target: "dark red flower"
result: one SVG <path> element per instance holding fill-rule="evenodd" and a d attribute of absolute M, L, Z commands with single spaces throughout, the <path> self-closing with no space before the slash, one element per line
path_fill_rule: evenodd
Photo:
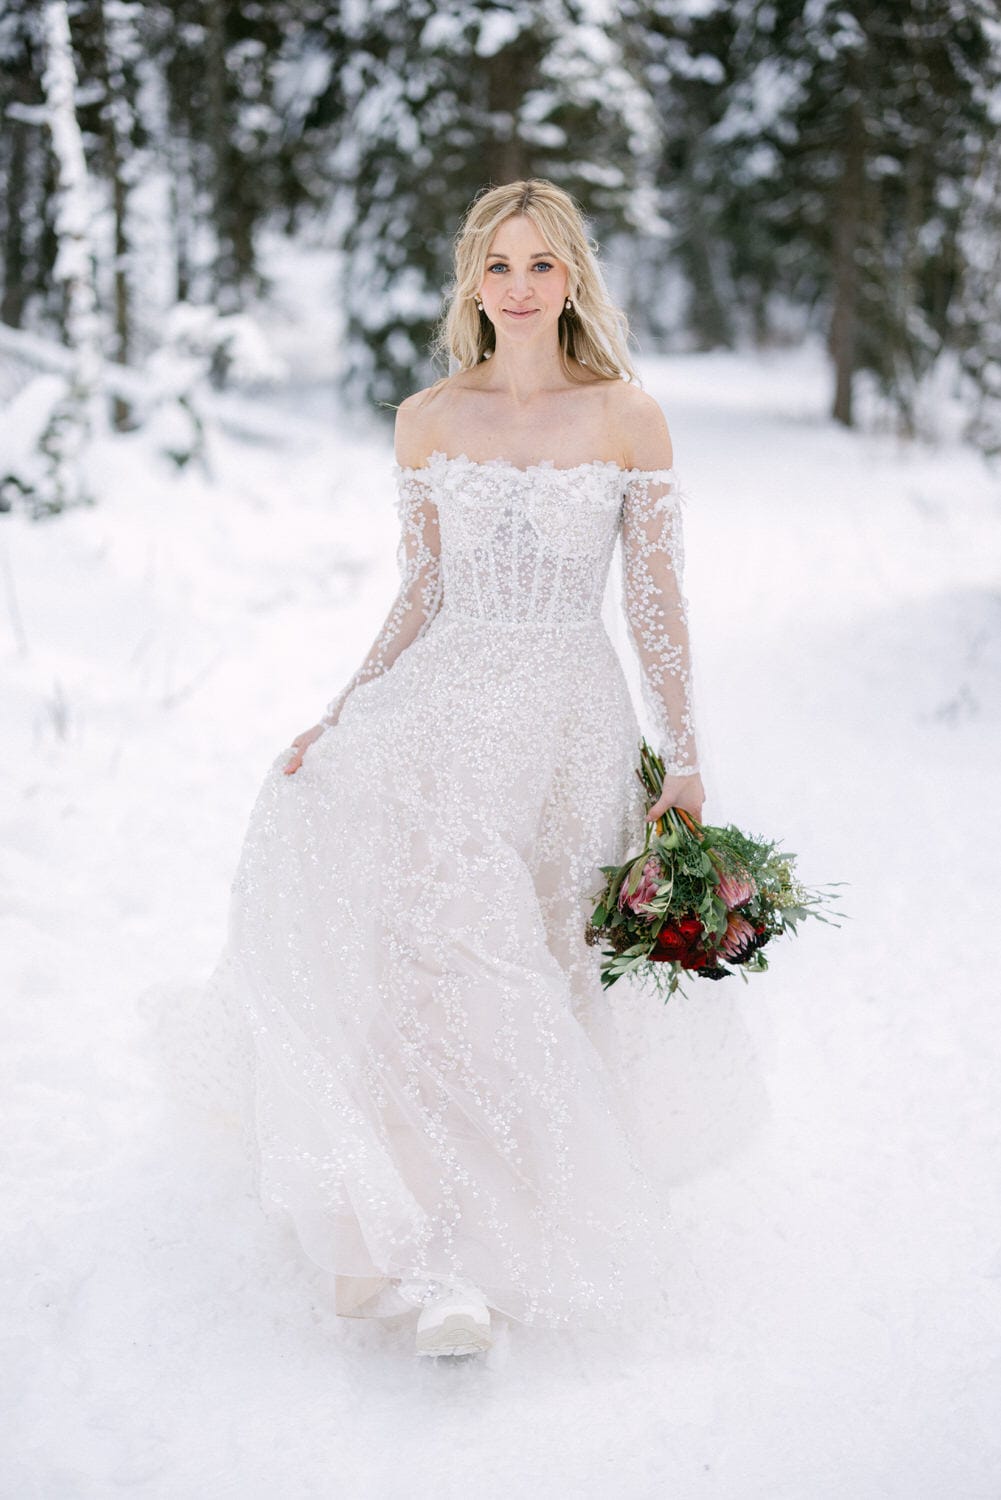
<path fill-rule="evenodd" d="M 661 929 L 649 958 L 656 962 L 675 962 L 687 969 L 702 969 L 715 961 L 715 955 L 704 952 L 700 942 L 705 930 L 700 919 L 690 914 L 668 923 Z"/>
<path fill-rule="evenodd" d="M 664 928 L 658 936 L 655 945 L 655 950 L 660 956 L 675 957 L 685 952 L 690 947 L 690 940 L 685 937 L 673 928 Z"/>

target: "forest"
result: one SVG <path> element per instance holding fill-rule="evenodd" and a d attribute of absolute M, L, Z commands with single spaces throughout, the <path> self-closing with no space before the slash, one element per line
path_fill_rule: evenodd
<path fill-rule="evenodd" d="M 0 1234 L 5 1370 L 0 1496 L 52 1500 L 425 1500 L 999 1500 L 1001 1466 L 1001 1078 L 991 916 L 1001 899 L 991 827 L 1001 825 L 1001 17 L 996 0 L 289 0 L 0 0 L 0 1012 L 4 1214 Z M 576 195 L 633 332 L 639 377 L 666 417 L 684 509 L 684 564 L 708 821 L 780 839 L 809 886 L 836 886 L 838 925 L 815 923 L 745 984 L 735 975 L 662 1000 L 624 982 L 594 996 L 593 1020 L 622 1054 L 618 1088 L 665 1201 L 668 1315 L 603 1334 L 504 1323 L 484 1365 L 412 1360 L 413 1328 L 339 1316 L 332 1279 L 258 1200 L 249 1040 L 213 985 L 248 817 L 303 731 L 355 674 L 396 601 L 406 560 L 393 476 L 393 404 L 440 373 L 426 353 L 448 293 L 452 234 L 479 189 L 528 175 L 548 177 Z M 414 836 L 392 772 L 408 759 L 370 703 L 355 776 L 332 738 L 279 785 L 306 828 L 334 807 L 355 810 L 357 860 L 377 860 L 378 881 L 356 880 L 329 838 L 338 904 L 378 908 L 365 951 L 424 943 L 428 905 L 400 873 Z M 621 544 L 608 574 L 601 617 L 636 707 L 643 708 L 621 595 Z M 616 704 L 595 673 L 600 637 L 568 667 L 611 735 Z M 355 1004 L 345 947 L 323 938 L 337 972 L 316 996 L 336 1016 Z M 395 683 L 432 709 L 437 695 L 403 659 Z M 495 774 L 496 736 L 468 734 L 485 774 Z M 274 898 L 296 950 L 296 885 Z M 502 803 L 487 790 L 476 815 L 493 830 Z M 457 956 L 449 1013 L 476 958 Z M 309 836 L 298 863 L 327 869 Z M 526 1008 L 521 1037 L 549 1030 Z M 432 1023 L 406 1007 L 407 1036 Z"/>
<path fill-rule="evenodd" d="M 260 249 L 265 234 L 330 250 L 328 298 L 341 315 L 329 362 L 344 407 L 391 417 L 393 404 L 435 375 L 426 352 L 447 291 L 452 233 L 466 206 L 481 187 L 531 175 L 552 178 L 581 201 L 642 353 L 778 348 L 822 339 L 830 368 L 829 413 L 850 428 L 864 409 L 900 434 L 921 437 L 936 381 L 963 405 L 965 436 L 989 455 L 1001 451 L 1001 18 L 994 0 L 519 0 L 404 0 L 174 0 L 4 0 L 0 12 L 3 201 L 0 205 L 0 398 L 5 403 L 0 505 L 46 515 L 89 495 L 76 460 L 96 422 L 125 432 L 160 414 L 179 464 L 200 451 L 206 392 L 259 388 L 282 378 L 254 319 L 270 293 Z"/>

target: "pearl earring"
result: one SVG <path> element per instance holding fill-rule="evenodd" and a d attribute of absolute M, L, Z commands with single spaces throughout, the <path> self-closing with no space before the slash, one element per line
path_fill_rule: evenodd
<path fill-rule="evenodd" d="M 479 298 L 476 298 L 476 305 L 477 309 L 481 312 L 484 310 L 484 306 L 482 302 Z"/>
<path fill-rule="evenodd" d="M 573 306 L 572 300 L 568 296 L 565 303 L 565 310 L 572 310 Z"/>

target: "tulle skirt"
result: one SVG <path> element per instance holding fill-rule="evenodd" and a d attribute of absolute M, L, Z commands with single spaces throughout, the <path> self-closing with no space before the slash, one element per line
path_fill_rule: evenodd
<path fill-rule="evenodd" d="M 635 1070 L 663 1045 L 665 1007 L 622 982 L 606 993 L 598 981 L 599 951 L 585 944 L 584 927 L 602 880 L 599 865 L 617 863 L 642 839 L 644 806 L 635 771 L 640 731 L 618 658 L 599 620 L 568 628 L 488 626 L 443 612 L 386 674 L 354 689 L 335 724 L 310 747 L 297 774 L 285 776 L 286 749 L 269 766 L 252 811 L 232 891 L 228 936 L 210 990 L 245 1023 L 252 1038 L 258 1189 L 267 1208 L 290 1217 L 306 1255 L 336 1277 L 338 1311 L 363 1317 L 397 1312 L 417 1285 L 456 1278 L 475 1282 L 495 1310 L 527 1324 L 611 1326 L 633 1306 L 670 1302 L 674 1246 L 666 1193 L 655 1180 L 649 1113 L 664 1101 L 635 1097 Z"/>

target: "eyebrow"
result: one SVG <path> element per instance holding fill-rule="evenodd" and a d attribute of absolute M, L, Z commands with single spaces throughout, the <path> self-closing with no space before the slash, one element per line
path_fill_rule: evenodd
<path fill-rule="evenodd" d="M 532 253 L 528 258 L 531 260 L 535 260 L 546 257 L 556 258 L 554 252 L 547 250 Z M 500 259 L 507 260 L 511 258 L 507 255 L 499 252 L 489 252 L 486 259 Z"/>

